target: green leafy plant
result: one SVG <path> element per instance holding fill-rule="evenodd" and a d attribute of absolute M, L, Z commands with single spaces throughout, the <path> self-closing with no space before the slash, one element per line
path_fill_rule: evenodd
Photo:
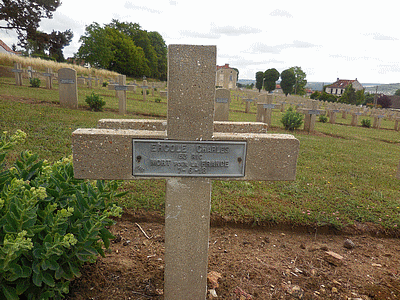
<path fill-rule="evenodd" d="M 108 86 L 108 82 L 104 81 L 102 84 L 102 87 L 107 87 Z"/>
<path fill-rule="evenodd" d="M 289 107 L 282 117 L 281 121 L 287 131 L 288 130 L 292 131 L 299 128 L 300 128 L 303 122 L 303 115 L 297 112 L 291 107 Z"/>
<path fill-rule="evenodd" d="M 112 235 L 106 228 L 115 222 L 109 217 L 119 217 L 123 209 L 112 203 L 117 194 L 118 184 L 114 181 L 107 183 L 103 181 L 91 182 L 75 179 L 73 175 L 72 158 L 65 158 L 53 164 L 38 159 L 38 155 L 25 150 L 10 168 L 6 169 L 4 161 L 8 150 L 25 139 L 26 135 L 20 131 L 13 135 L 9 136 L 5 131 L 0 138 L 0 299 L 12 300 L 17 299 L 57 299 L 69 292 L 69 282 L 80 275 L 80 267 L 87 262 L 94 262 L 99 254 L 104 256 L 103 246 L 108 248 Z"/>
<path fill-rule="evenodd" d="M 89 106 L 92 111 L 101 111 L 103 110 L 103 106 L 107 103 L 99 96 L 101 95 L 95 94 L 93 91 L 88 97 L 87 95 L 85 101 Z"/>
<path fill-rule="evenodd" d="M 161 103 L 161 99 L 160 98 L 156 98 L 155 101 L 157 103 Z"/>
<path fill-rule="evenodd" d="M 328 117 L 325 115 L 319 115 L 319 122 L 326 123 L 328 121 Z"/>
<path fill-rule="evenodd" d="M 41 82 L 39 78 L 30 78 L 30 83 L 31 87 L 35 87 L 36 88 L 40 87 Z"/>
<path fill-rule="evenodd" d="M 362 119 L 361 122 L 362 127 L 365 127 L 370 128 L 371 126 L 371 120 L 367 119 Z"/>

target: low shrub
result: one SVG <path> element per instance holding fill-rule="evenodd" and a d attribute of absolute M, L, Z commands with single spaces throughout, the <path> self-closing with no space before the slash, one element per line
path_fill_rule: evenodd
<path fill-rule="evenodd" d="M 319 122 L 326 123 L 328 121 L 328 117 L 325 115 L 319 115 Z"/>
<path fill-rule="evenodd" d="M 160 98 L 156 98 L 155 101 L 156 103 L 160 103 L 161 101 L 161 99 Z"/>
<path fill-rule="evenodd" d="M 102 84 L 102 87 L 107 87 L 108 86 L 108 82 L 104 81 Z"/>
<path fill-rule="evenodd" d="M 101 95 L 95 94 L 93 91 L 88 97 L 87 95 L 85 101 L 89 106 L 92 111 L 101 111 L 103 110 L 103 106 L 107 103 L 99 96 Z"/>
<path fill-rule="evenodd" d="M 39 88 L 41 84 L 41 82 L 39 78 L 30 78 L 30 83 L 31 87 Z"/>
<path fill-rule="evenodd" d="M 107 228 L 115 222 L 109 217 L 119 217 L 123 209 L 111 203 L 117 195 L 118 184 L 113 181 L 106 183 L 104 181 L 88 182 L 74 178 L 72 158 L 65 158 L 53 164 L 38 159 L 37 155 L 27 151 L 22 152 L 11 168 L 6 169 L 4 162 L 7 150 L 25 139 L 25 133 L 19 131 L 11 137 L 4 133 L 0 135 L 0 299 L 58 299 L 69 292 L 69 282 L 80 275 L 80 268 L 85 262 L 93 263 L 99 254 L 104 256 L 103 246 L 108 248 L 112 235 Z"/>
<path fill-rule="evenodd" d="M 362 127 L 365 127 L 370 128 L 371 126 L 371 120 L 369 119 L 362 119 L 361 122 Z"/>
<path fill-rule="evenodd" d="M 297 112 L 291 107 L 288 107 L 290 108 L 286 111 L 282 117 L 281 121 L 287 131 L 288 130 L 292 131 L 299 128 L 300 128 L 303 122 L 303 115 Z"/>

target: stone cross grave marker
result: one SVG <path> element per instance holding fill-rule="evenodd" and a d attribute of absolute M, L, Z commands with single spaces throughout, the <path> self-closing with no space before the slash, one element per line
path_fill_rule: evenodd
<path fill-rule="evenodd" d="M 300 111 L 305 115 L 304 124 L 304 130 L 310 133 L 315 131 L 314 130 L 315 126 L 316 118 L 317 115 L 321 115 L 325 113 L 325 111 L 323 110 L 318 109 L 319 103 L 320 102 L 316 100 L 312 100 L 311 103 L 311 109 L 302 109 L 298 111 Z"/>
<path fill-rule="evenodd" d="M 245 105 L 246 103 L 245 109 L 245 113 L 250 113 L 250 106 L 253 101 L 254 103 L 254 99 L 248 98 L 246 96 L 245 101 Z"/>
<path fill-rule="evenodd" d="M 116 96 L 119 100 L 119 114 L 126 114 L 127 110 L 127 90 L 134 91 L 136 87 L 136 85 L 127 85 L 126 82 L 126 75 L 118 75 L 117 80 L 118 84 L 109 84 L 108 87 L 109 90 L 115 90 L 116 92 Z"/>
<path fill-rule="evenodd" d="M 78 100 L 77 79 L 76 70 L 69 68 L 63 68 L 58 71 L 59 89 L 59 100 L 61 106 L 74 109 L 78 109 Z"/>
<path fill-rule="evenodd" d="M 12 72 L 15 73 L 16 86 L 22 86 L 23 84 L 22 78 L 22 74 L 23 70 L 22 71 L 21 64 L 19 63 L 14 63 L 14 69 L 12 69 Z"/>
<path fill-rule="evenodd" d="M 263 122 L 271 126 L 272 118 L 272 109 L 276 108 L 276 104 L 272 103 L 273 99 L 272 95 L 262 95 L 257 103 L 257 110 L 256 121 L 259 122 Z"/>
<path fill-rule="evenodd" d="M 215 132 L 213 120 L 215 95 L 216 46 L 169 45 L 168 54 L 168 87 L 169 95 L 166 131 L 146 130 L 102 129 L 78 129 L 73 132 L 73 149 L 74 173 L 76 178 L 99 179 L 147 179 L 166 178 L 165 227 L 165 255 L 164 300 L 202 300 L 206 298 L 211 195 L 211 180 L 294 180 L 299 149 L 299 141 L 291 135 L 256 133 L 235 133 Z"/>
<path fill-rule="evenodd" d="M 214 116 L 214 120 L 217 121 L 228 121 L 229 119 L 229 114 L 230 94 L 230 90 L 220 88 L 216 90 L 215 101 L 215 106 L 214 110 L 215 110 Z"/>
<path fill-rule="evenodd" d="M 46 77 L 46 89 L 52 89 L 53 87 L 52 77 L 53 77 L 52 69 L 51 68 L 47 68 L 45 73 L 41 74 L 45 77 Z"/>
<path fill-rule="evenodd" d="M 363 114 L 363 113 L 357 110 L 355 110 L 351 112 L 352 118 L 350 125 L 353 126 L 357 126 L 358 122 L 359 116 Z"/>
<path fill-rule="evenodd" d="M 93 79 L 90 73 L 88 76 L 89 77 L 84 79 L 87 81 L 88 87 L 90 90 L 92 87 L 92 80 L 93 82 L 94 78 Z"/>
<path fill-rule="evenodd" d="M 149 87 L 147 81 L 148 80 L 143 80 L 143 82 L 142 86 L 140 86 L 142 89 L 143 97 L 143 101 L 146 101 L 147 91 L 147 90 Z"/>
<path fill-rule="evenodd" d="M 35 77 L 35 75 L 36 71 L 30 66 L 29 65 L 27 70 L 28 74 L 28 78 L 30 78 L 30 79 Z"/>

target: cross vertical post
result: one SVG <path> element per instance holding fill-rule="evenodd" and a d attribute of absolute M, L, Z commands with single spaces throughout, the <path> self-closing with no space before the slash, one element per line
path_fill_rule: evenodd
<path fill-rule="evenodd" d="M 166 191 L 165 228 L 165 282 L 164 291 L 166 300 L 181 299 L 206 299 L 209 227 L 211 200 L 211 183 L 209 178 L 182 178 L 167 178 Z M 167 133 L 168 139 L 193 141 L 212 140 L 215 90 L 216 58 L 216 46 L 169 45 L 168 84 L 169 98 L 167 120 Z"/>

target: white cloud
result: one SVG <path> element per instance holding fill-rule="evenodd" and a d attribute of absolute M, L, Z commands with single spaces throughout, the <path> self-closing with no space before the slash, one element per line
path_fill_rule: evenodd
<path fill-rule="evenodd" d="M 288 12 L 284 10 L 277 9 L 273 11 L 270 14 L 270 16 L 280 17 L 293 18 L 293 16 Z"/>
<path fill-rule="evenodd" d="M 230 36 L 237 36 L 250 34 L 254 34 L 262 32 L 262 30 L 257 28 L 253 28 L 248 26 L 243 26 L 235 27 L 230 25 L 224 26 L 217 26 L 213 23 L 211 26 L 211 32 L 217 34 L 225 35 Z"/>
<path fill-rule="evenodd" d="M 162 12 L 162 11 L 154 9 L 149 8 L 144 6 L 138 6 L 131 3 L 133 2 L 126 2 L 124 6 L 124 8 L 129 9 L 136 10 L 140 10 L 145 11 L 151 13 L 161 14 Z"/>

